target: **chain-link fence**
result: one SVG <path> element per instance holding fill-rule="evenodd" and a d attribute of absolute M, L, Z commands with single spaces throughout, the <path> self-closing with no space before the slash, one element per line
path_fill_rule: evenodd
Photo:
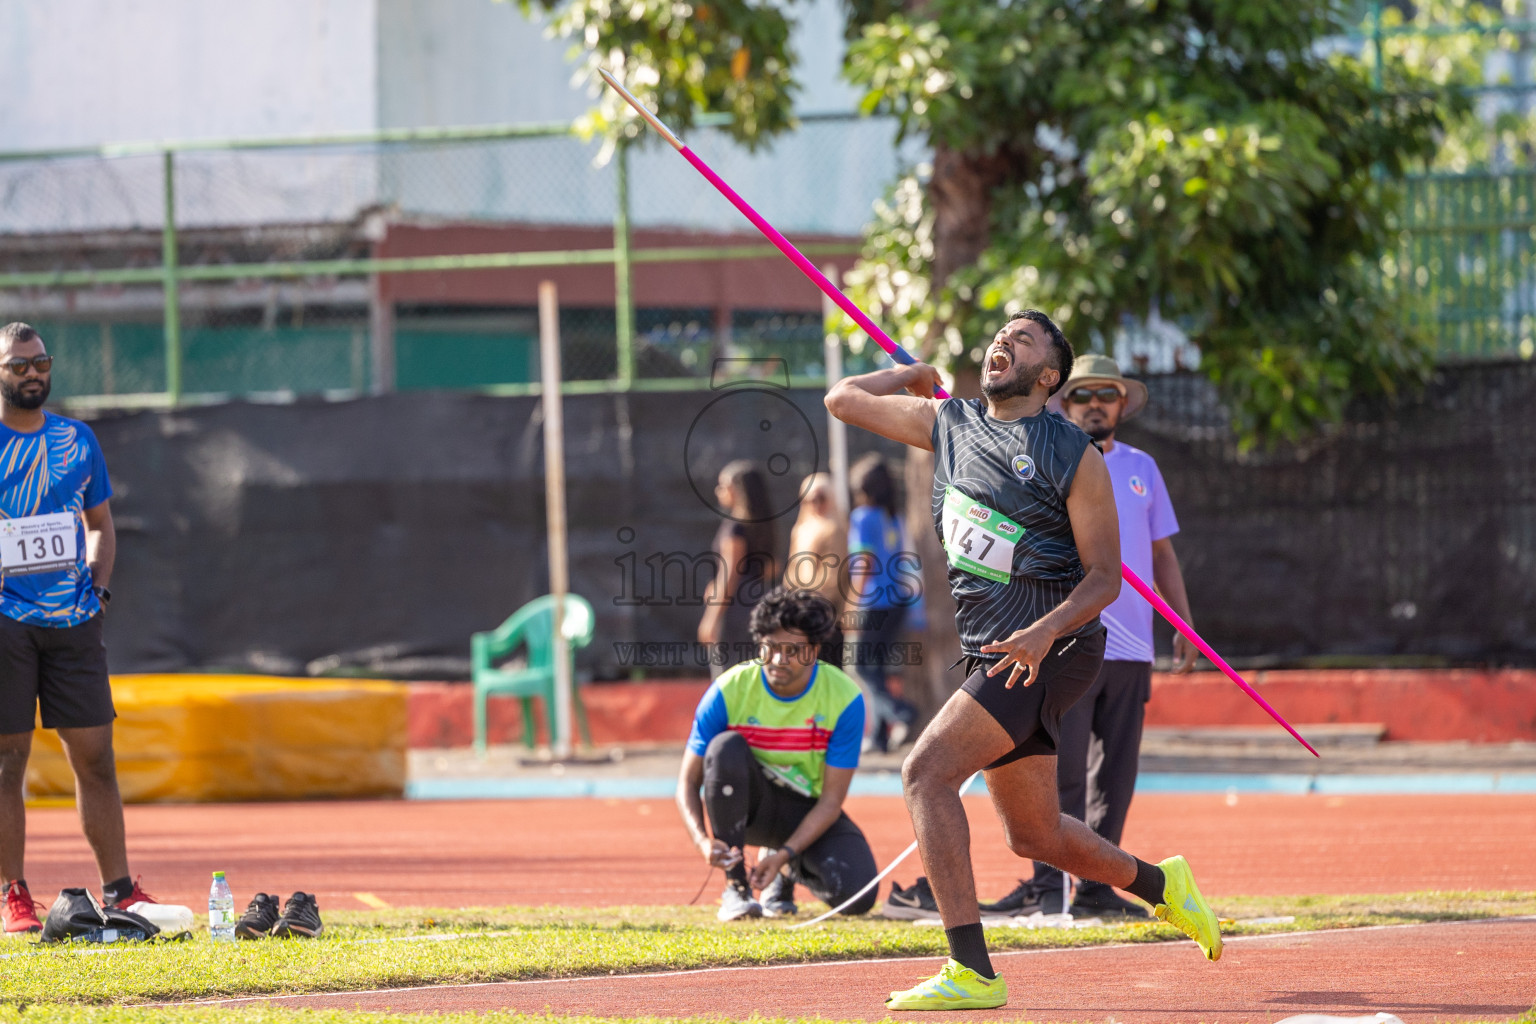
<path fill-rule="evenodd" d="M 664 148 L 636 143 L 600 160 L 600 142 L 580 140 L 564 124 L 400 131 L 308 140 L 256 140 L 0 155 L 0 316 L 38 325 L 56 358 L 55 395 L 81 403 L 128 405 L 235 396 L 335 395 L 432 388 L 533 389 L 539 379 L 536 286 L 547 277 L 560 286 L 563 379 L 582 390 L 706 386 L 716 358 L 773 354 L 787 360 L 791 379 L 810 383 L 824 376 L 821 297 L 684 162 Z M 1415 178 L 1408 183 L 1407 235 L 1393 261 L 1431 305 L 1443 352 L 1450 356 L 1531 356 L 1536 329 L 1536 171 Z M 902 171 L 923 161 L 922 149 L 896 143 L 894 122 L 848 116 L 810 118 L 766 152 L 748 155 L 716 129 L 693 132 L 692 146 L 818 262 L 851 263 L 872 204 Z M 869 347 L 844 362 L 849 373 L 875 366 L 879 353 Z"/>
<path fill-rule="evenodd" d="M 58 360 L 54 392 L 62 398 L 105 404 L 435 388 L 532 388 L 539 378 L 535 284 L 547 277 L 561 285 L 562 375 L 569 381 L 619 388 L 645 382 L 707 383 L 712 359 L 791 344 L 797 377 L 822 374 L 820 297 L 673 153 L 635 143 L 602 160 L 600 143 L 578 139 L 566 125 L 386 132 L 311 140 L 253 140 L 0 156 L 0 315 L 35 323 Z M 815 117 L 765 155 L 744 154 L 719 131 L 699 130 L 693 144 L 813 257 L 851 261 L 871 203 L 917 154 L 899 149 L 889 120 Z"/>

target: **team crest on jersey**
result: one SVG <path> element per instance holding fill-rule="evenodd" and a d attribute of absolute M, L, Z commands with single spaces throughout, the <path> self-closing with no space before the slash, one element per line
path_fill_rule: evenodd
<path fill-rule="evenodd" d="M 1147 487 L 1138 475 L 1129 477 L 1129 486 L 1133 493 L 1139 497 L 1145 497 L 1147 493 Z"/>
<path fill-rule="evenodd" d="M 1026 454 L 1017 454 L 1012 461 L 1012 465 L 1015 472 L 1022 480 L 1028 481 L 1034 477 L 1036 470 L 1033 460 Z"/>

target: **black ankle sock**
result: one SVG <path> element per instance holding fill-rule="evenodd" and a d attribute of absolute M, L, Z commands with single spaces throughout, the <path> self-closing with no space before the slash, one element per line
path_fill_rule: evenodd
<path fill-rule="evenodd" d="M 984 978 L 991 979 L 996 977 L 988 954 L 982 925 L 978 922 L 946 929 L 945 933 L 952 958 Z"/>
<path fill-rule="evenodd" d="M 1136 879 L 1126 890 L 1154 907 L 1164 902 L 1165 880 L 1164 873 L 1160 867 L 1150 864 L 1139 859 L 1135 859 L 1137 870 Z"/>
<path fill-rule="evenodd" d="M 103 885 L 103 894 L 107 903 L 115 903 L 131 895 L 133 887 L 131 876 L 126 876 Z"/>

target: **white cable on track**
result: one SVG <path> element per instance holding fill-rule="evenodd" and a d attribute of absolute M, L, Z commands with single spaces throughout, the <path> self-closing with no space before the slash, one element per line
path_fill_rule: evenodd
<path fill-rule="evenodd" d="M 855 902 L 872 888 L 876 886 L 911 854 L 917 848 L 918 844 L 915 839 L 905 850 L 856 893 L 839 905 L 811 920 L 790 926 L 791 931 L 816 925 L 840 913 Z M 980 770 L 971 776 L 959 790 L 959 795 L 963 797 L 969 788 L 982 775 Z"/>

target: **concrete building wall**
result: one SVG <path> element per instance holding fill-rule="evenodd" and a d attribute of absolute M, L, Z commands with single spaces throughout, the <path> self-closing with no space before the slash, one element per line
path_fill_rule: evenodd
<path fill-rule="evenodd" d="M 369 129 L 375 120 L 375 0 L 8 0 L 0 6 L 0 56 L 7 70 L 6 88 L 0 91 L 0 137 L 6 150 L 82 146 L 127 140 L 313 133 Z"/>
<path fill-rule="evenodd" d="M 8 150 L 87 146 L 120 141 L 320 134 L 373 128 L 572 120 L 592 103 L 587 86 L 573 84 L 568 40 L 550 38 L 513 3 L 481 0 L 8 0 L 0 6 L 0 50 L 10 74 L 0 97 L 0 146 Z M 588 225 L 611 224 L 615 207 L 615 168 L 597 163 L 597 145 L 559 138 L 435 147 L 186 153 L 177 157 L 177 217 L 186 227 L 347 220 L 373 204 L 397 207 L 406 217 Z M 693 131 L 689 142 L 773 221 L 790 231 L 855 235 L 899 167 L 889 122 L 814 123 L 753 156 L 717 132 Z M 159 158 L 151 156 L 105 160 L 95 157 L 0 165 L 0 231 L 23 233 L 155 227 L 161 222 L 163 186 Z M 739 230 L 743 221 L 686 164 L 650 140 L 631 159 L 635 225 L 714 232 Z M 800 109 L 849 111 L 857 97 L 837 76 L 843 48 L 838 0 L 796 4 L 794 47 L 802 56 Z"/>
<path fill-rule="evenodd" d="M 8 71 L 6 88 L 0 91 L 0 145 L 7 150 L 83 147 L 126 141 L 310 134 L 372 129 L 376 121 L 376 0 L 67 0 L 8 0 L 0 6 L 0 56 Z M 377 190 L 372 162 L 355 154 L 192 154 L 179 158 L 178 214 L 188 225 L 344 218 L 371 201 Z M 117 229 L 157 225 L 161 220 L 163 187 L 158 157 L 78 160 L 0 166 L 0 230 L 16 232 Z"/>
<path fill-rule="evenodd" d="M 515 4 L 476 0 L 380 0 L 380 123 L 389 127 L 416 124 L 569 121 L 588 109 L 594 99 L 585 84 L 574 84 L 569 40 L 547 38 L 543 24 L 526 20 Z M 404 211 L 418 214 L 583 225 L 612 223 L 616 185 L 612 165 L 595 165 L 599 146 L 570 139 L 551 139 L 386 157 L 385 188 Z M 768 217 L 785 230 L 856 235 L 868 217 L 871 203 L 896 176 L 897 162 L 891 123 L 863 122 L 812 125 L 752 156 L 716 131 L 692 131 L 687 141 Z M 633 219 L 636 226 L 681 227 L 705 231 L 735 231 L 745 224 L 738 213 L 709 189 L 688 165 L 652 138 L 632 155 L 631 184 Z M 839 0 L 812 0 L 791 9 L 798 23 L 792 44 L 801 57 L 799 108 L 809 112 L 850 111 L 858 94 L 838 77 L 844 48 Z"/>

